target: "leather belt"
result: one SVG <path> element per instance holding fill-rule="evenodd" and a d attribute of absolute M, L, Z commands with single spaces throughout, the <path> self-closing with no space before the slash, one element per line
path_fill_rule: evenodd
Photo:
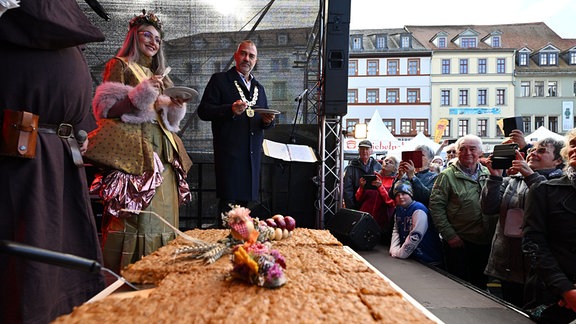
<path fill-rule="evenodd" d="M 72 125 L 67 123 L 62 123 L 58 125 L 52 125 L 42 124 L 38 125 L 38 133 L 52 134 L 56 135 L 68 144 L 72 158 L 76 166 L 80 167 L 84 167 L 84 164 L 78 143 L 74 136 L 74 129 Z"/>

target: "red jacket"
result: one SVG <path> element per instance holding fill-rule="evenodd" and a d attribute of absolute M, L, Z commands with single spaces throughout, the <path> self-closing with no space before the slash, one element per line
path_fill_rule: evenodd
<path fill-rule="evenodd" d="M 396 176 L 383 176 L 377 171 L 376 176 L 382 181 L 382 185 L 375 190 L 373 189 L 365 189 L 361 185 L 357 190 L 355 196 L 356 200 L 359 202 L 360 206 L 359 210 L 370 213 L 383 230 L 391 230 L 392 224 L 392 218 L 395 206 L 395 200 L 389 196 L 388 192 L 391 187 Z"/>

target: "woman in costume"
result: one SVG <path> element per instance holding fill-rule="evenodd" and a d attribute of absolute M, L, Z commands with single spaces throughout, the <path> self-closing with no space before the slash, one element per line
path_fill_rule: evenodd
<path fill-rule="evenodd" d="M 153 12 L 144 12 L 129 22 L 129 29 L 123 45 L 115 57 L 108 61 L 104 74 L 104 81 L 97 89 L 92 104 L 99 128 L 89 136 L 90 142 L 87 157 L 105 170 L 96 176 L 91 190 L 98 193 L 104 202 L 102 231 L 104 262 L 105 266 L 117 272 L 126 266 L 153 252 L 176 237 L 174 231 L 153 214 L 138 212 L 145 211 L 156 213 L 174 226 L 178 227 L 179 205 L 188 202 L 191 196 L 186 180 L 186 173 L 192 164 L 181 140 L 175 133 L 179 130 L 179 124 L 186 112 L 186 99 L 168 97 L 162 93 L 173 85 L 169 77 L 162 49 L 163 30 L 161 22 Z"/>

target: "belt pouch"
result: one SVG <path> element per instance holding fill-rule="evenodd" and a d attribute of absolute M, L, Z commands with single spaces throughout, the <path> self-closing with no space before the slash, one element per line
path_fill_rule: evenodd
<path fill-rule="evenodd" d="M 38 115 L 23 111 L 3 110 L 2 131 L 2 135 L 0 139 L 0 155 L 7 156 L 25 158 L 31 159 L 35 158 L 36 152 L 37 133 L 38 123 Z"/>

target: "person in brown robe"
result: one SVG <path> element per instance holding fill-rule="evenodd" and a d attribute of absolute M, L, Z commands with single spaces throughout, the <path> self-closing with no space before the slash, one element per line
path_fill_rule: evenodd
<path fill-rule="evenodd" d="M 0 81 L 0 119 L 5 110 L 27 111 L 39 115 L 39 123 L 43 129 L 38 132 L 35 159 L 0 156 L 0 240 L 19 243 L 53 251 L 69 254 L 101 262 L 101 253 L 89 196 L 85 170 L 74 163 L 68 142 L 53 133 L 45 132 L 64 122 L 72 125 L 75 133 L 79 130 L 89 131 L 96 127 L 91 111 L 92 81 L 83 52 L 83 44 L 104 40 L 104 36 L 98 28 L 92 25 L 74 0 L 45 1 L 41 0 L 27 0 L 20 3 L 20 7 L 6 11 L 0 18 L 0 60 L 3 72 Z M 26 258 L 0 253 L 0 323 L 47 323 L 86 301 L 105 288 L 102 273 L 96 274 L 30 260 Z"/>

